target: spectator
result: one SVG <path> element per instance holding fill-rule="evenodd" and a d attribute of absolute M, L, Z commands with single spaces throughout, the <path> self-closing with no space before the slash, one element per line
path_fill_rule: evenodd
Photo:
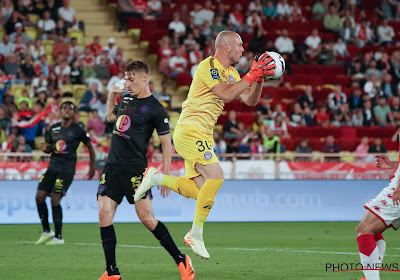
<path fill-rule="evenodd" d="M 160 72 L 165 74 L 165 75 L 169 76 L 170 71 L 169 70 L 169 63 L 170 59 L 174 56 L 174 51 L 170 45 L 169 37 L 167 36 L 163 36 L 159 42 L 160 45 L 158 50 L 158 54 L 160 59 L 159 64 L 159 70 Z"/>
<path fill-rule="evenodd" d="M 186 27 L 184 23 L 180 20 L 179 15 L 176 11 L 173 16 L 173 21 L 170 22 L 168 26 L 168 30 L 172 30 L 178 38 L 185 35 L 186 31 Z"/>
<path fill-rule="evenodd" d="M 107 93 L 101 95 L 100 96 L 97 100 L 92 106 L 92 111 L 96 110 L 97 112 L 98 117 L 104 122 L 108 121 L 107 120 Z"/>
<path fill-rule="evenodd" d="M 334 53 L 336 57 L 344 58 L 345 60 L 348 56 L 349 58 L 349 53 L 347 49 L 346 43 L 342 40 L 344 39 L 340 37 L 339 36 L 335 44 L 334 45 Z"/>
<path fill-rule="evenodd" d="M 10 41 L 15 43 L 17 36 L 21 36 L 22 38 L 23 44 L 27 44 L 28 42 L 32 41 L 32 37 L 31 39 L 24 31 L 23 33 L 23 25 L 20 23 L 16 23 L 15 26 L 15 32 L 11 33 L 10 36 Z"/>
<path fill-rule="evenodd" d="M 274 110 L 272 114 L 273 118 L 275 118 L 277 114 L 280 114 L 286 121 L 287 117 L 286 113 L 287 112 L 283 111 L 283 107 L 281 103 L 277 103 L 275 106 Z"/>
<path fill-rule="evenodd" d="M 252 125 L 252 130 L 253 134 L 257 134 L 257 135 L 261 136 L 262 132 L 266 131 L 265 130 L 265 126 L 266 126 L 263 116 L 262 118 L 262 115 L 256 115 L 255 120 L 255 121 Z"/>
<path fill-rule="evenodd" d="M 272 115 L 273 111 L 271 105 L 272 99 L 269 99 L 269 98 L 268 94 L 265 94 L 261 99 L 261 104 L 259 104 L 256 108 L 256 116 L 261 116 L 263 120 L 270 120 L 274 117 Z"/>
<path fill-rule="evenodd" d="M 319 54 L 318 63 L 321 64 L 330 65 L 335 62 L 334 45 L 332 41 L 327 41 L 329 42 L 322 43 L 321 46 L 321 50 Z"/>
<path fill-rule="evenodd" d="M 65 57 L 69 57 L 70 53 L 70 51 L 69 47 L 64 41 L 64 37 L 63 35 L 59 35 L 55 44 L 54 43 L 52 54 L 55 59 L 59 53 L 63 54 Z"/>
<path fill-rule="evenodd" d="M 288 132 L 287 126 L 283 116 L 279 113 L 275 115 L 275 117 L 270 123 L 270 128 L 272 129 L 273 133 L 277 135 L 281 138 L 290 138 L 290 136 Z"/>
<path fill-rule="evenodd" d="M 368 80 L 371 75 L 375 75 L 378 80 L 380 80 L 382 78 L 383 74 L 378 68 L 377 70 L 377 62 L 373 59 L 371 59 L 368 64 L 368 67 L 366 71 L 367 78 Z"/>
<path fill-rule="evenodd" d="M 314 114 L 311 110 L 310 107 L 305 107 L 303 116 L 305 125 L 309 126 L 313 126 L 314 124 Z"/>
<path fill-rule="evenodd" d="M 290 125 L 293 126 L 299 126 L 304 125 L 303 112 L 300 103 L 297 102 L 293 104 L 293 111 L 291 115 L 290 116 Z"/>
<path fill-rule="evenodd" d="M 54 72 L 57 76 L 58 79 L 63 85 L 70 84 L 70 80 L 71 68 L 67 63 L 66 59 L 63 59 L 60 64 L 55 66 L 54 71 Z"/>
<path fill-rule="evenodd" d="M 261 29 L 262 31 L 262 20 L 260 16 L 258 11 L 254 11 L 247 17 L 246 22 L 247 30 L 246 28 L 247 33 L 252 33 L 256 31 Z M 262 32 L 261 33 L 262 35 Z"/>
<path fill-rule="evenodd" d="M 392 10 L 395 10 L 393 6 L 392 5 L 398 2 L 394 1 L 387 0 L 383 0 L 378 2 L 379 3 L 376 9 L 376 11 L 381 18 L 389 20 L 393 20 L 393 14 Z"/>
<path fill-rule="evenodd" d="M 56 23 L 56 27 L 54 31 L 56 39 L 58 36 L 62 36 L 66 37 L 67 35 L 67 28 L 66 28 L 64 20 L 61 18 L 59 18 Z"/>
<path fill-rule="evenodd" d="M 368 152 L 369 153 L 380 153 L 380 154 L 388 152 L 386 146 L 382 143 L 382 139 L 379 137 L 375 137 L 374 140 L 373 144 L 369 147 Z"/>
<path fill-rule="evenodd" d="M 325 15 L 323 19 L 323 25 L 326 31 L 335 33 L 338 32 L 341 26 L 341 22 L 339 14 L 338 14 L 336 6 L 333 3 L 329 5 L 328 11 Z"/>
<path fill-rule="evenodd" d="M 33 61 L 39 61 L 40 57 L 40 56 L 45 55 L 44 46 L 43 48 L 41 39 L 37 38 L 34 43 L 34 44 L 29 47 L 29 55 L 32 56 Z"/>
<path fill-rule="evenodd" d="M 226 139 L 236 139 L 242 137 L 244 137 L 243 133 L 244 132 L 240 130 L 239 125 L 236 118 L 237 118 L 236 111 L 232 110 L 228 112 L 228 120 L 226 120 L 224 127 L 224 133 L 223 138 Z"/>
<path fill-rule="evenodd" d="M 187 63 L 188 65 L 186 58 L 184 57 L 185 49 L 183 45 L 176 50 L 176 55 L 172 57 L 171 58 L 169 61 L 170 75 L 171 77 L 176 78 L 178 74 L 178 73 L 187 71 Z"/>
<path fill-rule="evenodd" d="M 378 103 L 373 109 L 374 114 L 377 125 L 384 127 L 388 124 L 387 120 L 389 120 L 390 124 L 390 125 L 394 125 L 394 119 L 391 111 L 389 106 L 387 104 L 386 99 L 384 96 L 380 96 L 378 100 Z"/>
<path fill-rule="evenodd" d="M 200 10 L 198 14 L 196 16 L 196 25 L 203 25 L 207 20 L 210 24 L 211 23 L 213 22 L 215 13 L 214 12 L 212 9 L 212 1 L 210 0 L 206 0 L 205 3 L 204 8 Z"/>
<path fill-rule="evenodd" d="M 324 0 L 322 1 L 316 1 L 313 6 L 311 10 L 311 18 L 317 20 L 321 20 L 325 14 L 327 10 L 327 3 L 331 2 L 328 0 Z"/>
<path fill-rule="evenodd" d="M 10 53 L 5 62 L 2 66 L 2 68 L 6 75 L 12 75 L 16 76 L 18 72 L 19 67 L 19 63 L 18 62 L 17 57 L 14 53 Z"/>
<path fill-rule="evenodd" d="M 105 56 L 100 56 L 100 63 L 95 66 L 94 69 L 96 73 L 96 78 L 100 80 L 104 86 L 105 85 L 106 85 L 108 80 L 110 79 L 110 74 L 109 67 L 107 64 L 107 60 Z"/>
<path fill-rule="evenodd" d="M 92 83 L 90 89 L 85 92 L 83 96 L 79 106 L 78 107 L 79 110 L 82 111 L 90 112 L 92 109 L 92 107 L 96 102 L 100 94 L 98 91 L 98 87 L 97 83 Z"/>
<path fill-rule="evenodd" d="M 193 32 L 193 38 L 199 45 L 200 43 L 201 49 L 202 50 L 204 50 L 206 43 L 206 39 L 201 33 L 200 28 L 194 28 L 192 32 Z"/>
<path fill-rule="evenodd" d="M 11 16 L 4 27 L 6 31 L 7 34 L 11 34 L 11 33 L 15 32 L 15 26 L 17 23 L 21 23 L 21 25 L 23 21 L 26 20 L 26 17 L 14 10 Z"/>
<path fill-rule="evenodd" d="M 168 93 L 167 89 L 168 85 L 168 81 L 165 79 L 163 79 L 161 83 L 161 90 L 158 95 L 155 96 L 165 107 L 170 108 L 171 108 L 172 95 L 169 93 Z M 167 106 L 166 106 L 162 103 L 166 103 Z"/>
<path fill-rule="evenodd" d="M 32 57 L 29 55 L 27 55 L 24 63 L 20 65 L 20 70 L 19 70 L 21 77 L 20 75 L 20 80 L 24 81 L 25 84 L 29 84 L 31 83 L 31 79 L 33 78 L 35 73 L 34 70 Z"/>
<path fill-rule="evenodd" d="M 396 88 L 396 87 L 392 81 L 392 77 L 389 73 L 385 73 L 383 77 L 383 81 L 381 85 L 382 94 L 387 98 L 391 97 L 392 96 L 398 96 L 398 92 Z"/>
<path fill-rule="evenodd" d="M 362 23 L 358 23 L 355 30 L 355 42 L 357 46 L 361 48 L 368 44 L 373 42 L 373 30 L 369 27 L 369 23 L 368 20 L 363 20 Z"/>
<path fill-rule="evenodd" d="M 306 138 L 302 138 L 299 142 L 295 150 L 295 153 L 298 154 L 311 154 L 312 152 L 312 150 L 308 143 L 308 139 Z M 295 161 L 300 161 L 304 162 L 307 161 L 311 161 L 312 157 L 302 157 L 296 156 Z"/>
<path fill-rule="evenodd" d="M 350 70 L 350 77 L 351 81 L 353 81 L 358 82 L 360 86 L 362 86 L 364 85 L 366 81 L 366 77 L 365 70 L 361 62 L 362 61 L 356 60 L 352 66 Z"/>
<path fill-rule="evenodd" d="M 292 13 L 289 18 L 289 21 L 298 21 L 305 22 L 305 17 L 303 17 L 302 12 L 301 6 L 299 5 L 298 1 L 294 0 L 293 0 L 291 8 L 292 8 Z"/>
<path fill-rule="evenodd" d="M 245 19 L 244 15 L 242 11 L 242 6 L 240 3 L 236 3 L 234 7 L 234 11 L 231 12 L 229 18 L 229 24 L 232 30 L 236 32 L 242 32 L 244 31 L 244 27 Z"/>
<path fill-rule="evenodd" d="M 0 44 L 0 54 L 6 57 L 10 55 L 9 54 L 13 52 L 15 48 L 15 44 L 11 42 L 10 41 L 9 35 L 5 34 L 4 33 L 2 42 Z"/>
<path fill-rule="evenodd" d="M 390 73 L 392 76 L 394 83 L 397 84 L 400 82 L 400 51 L 397 50 L 393 52 L 390 59 Z"/>
<path fill-rule="evenodd" d="M 211 27 L 211 29 L 214 34 L 218 34 L 220 32 L 226 30 L 227 27 L 226 24 L 223 23 L 223 17 L 220 15 L 216 15 L 213 23 Z"/>
<path fill-rule="evenodd" d="M 255 53 L 263 53 L 264 51 L 265 37 L 264 39 L 263 33 L 264 31 L 261 26 L 260 28 L 255 28 L 253 34 L 252 38 L 250 40 L 249 44 L 248 51 Z"/>
<path fill-rule="evenodd" d="M 360 88 L 355 88 L 357 89 L 354 89 L 353 93 L 349 96 L 348 101 L 349 106 L 350 110 L 355 110 L 353 109 L 361 108 L 363 107 L 363 103 L 364 101 L 362 97 L 362 92 Z"/>
<path fill-rule="evenodd" d="M 396 96 L 392 98 L 391 111 L 394 121 L 394 122 L 396 126 L 400 125 L 400 97 Z"/>
<path fill-rule="evenodd" d="M 335 143 L 335 140 L 333 136 L 332 135 L 328 135 L 326 139 L 326 143 L 324 146 L 322 151 L 325 153 L 339 153 L 342 149 L 339 145 Z M 336 162 L 340 161 L 340 157 L 335 156 L 333 157 L 330 156 L 326 158 L 327 163 L 328 162 Z"/>
<path fill-rule="evenodd" d="M 344 16 L 341 17 L 341 25 L 342 27 L 345 26 L 345 22 L 347 21 L 350 22 L 350 26 L 351 28 L 355 28 L 356 25 L 355 22 L 351 9 L 346 9 L 344 12 Z"/>
<path fill-rule="evenodd" d="M 203 20 L 204 20 L 201 16 L 200 12 L 202 8 L 200 4 L 196 2 L 193 5 L 193 9 L 194 10 L 190 11 L 190 16 L 193 17 L 195 26 L 199 26 L 203 24 Z"/>
<path fill-rule="evenodd" d="M 63 19 L 64 21 L 65 28 L 75 28 L 75 29 L 79 28 L 83 31 L 84 31 L 83 24 L 82 22 L 77 23 L 76 17 L 76 13 L 74 9 L 70 7 L 70 0 L 63 0 L 63 6 L 58 9 L 58 14 L 59 18 Z"/>
<path fill-rule="evenodd" d="M 355 151 L 355 152 L 357 155 L 355 159 L 356 159 L 356 162 L 366 162 L 368 155 L 369 148 L 368 141 L 368 137 L 362 137 L 360 143 L 357 147 Z"/>
<path fill-rule="evenodd" d="M 386 18 L 385 17 L 382 21 L 381 25 L 378 26 L 377 30 L 377 34 L 378 40 L 381 45 L 386 46 L 387 44 L 391 44 L 391 45 L 395 43 L 393 39 L 395 35 L 393 28 L 388 24 L 388 19 Z"/>
<path fill-rule="evenodd" d="M 102 52 L 102 47 L 100 43 L 100 37 L 98 36 L 94 36 L 93 39 L 92 43 L 86 46 L 90 49 L 90 50 L 93 55 L 96 56 L 100 55 Z"/>
<path fill-rule="evenodd" d="M 0 17 L 0 25 L 3 26 L 4 26 L 11 17 L 12 14 L 14 10 L 13 5 L 11 0 L 5 0 L 1 2 Z"/>
<path fill-rule="evenodd" d="M 292 39 L 288 37 L 288 33 L 287 29 L 283 29 L 281 35 L 282 36 L 277 37 L 275 41 L 275 46 L 277 49 L 279 53 L 293 53 L 294 49 L 294 44 Z"/>
<path fill-rule="evenodd" d="M 274 133 L 271 128 L 267 127 L 266 126 L 265 133 L 262 134 L 263 141 L 263 145 L 264 149 L 267 153 L 274 153 L 279 155 L 281 153 L 281 149 L 280 138 L 276 135 Z"/>
<path fill-rule="evenodd" d="M 279 0 L 276 6 L 276 10 L 278 15 L 278 19 L 280 20 L 289 19 L 292 14 L 293 10 L 291 6 L 289 5 L 288 0 Z"/>
<path fill-rule="evenodd" d="M 22 36 L 17 34 L 14 47 L 14 53 L 22 60 L 23 60 L 26 54 L 26 46 L 23 42 Z"/>
<path fill-rule="evenodd" d="M 306 53 L 311 61 L 315 61 L 319 54 L 321 49 L 320 42 L 321 44 L 321 39 L 319 35 L 319 32 L 317 28 L 314 28 L 311 33 L 305 40 L 305 44 L 307 47 Z"/>
<path fill-rule="evenodd" d="M 375 75 L 372 74 L 367 81 L 364 86 L 364 92 L 372 99 L 378 96 L 381 96 L 382 92 L 380 83 L 377 79 Z"/>
<path fill-rule="evenodd" d="M 351 21 L 347 19 L 343 22 L 343 26 L 340 28 L 339 32 L 339 36 L 343 39 L 346 44 L 353 44 L 355 41 L 355 37 L 356 33 L 355 32 L 355 28 L 351 25 Z"/>
<path fill-rule="evenodd" d="M 353 112 L 351 123 L 351 127 L 352 126 L 358 127 L 363 126 L 364 120 L 363 114 L 363 110 L 360 108 L 356 108 Z"/>
<path fill-rule="evenodd" d="M 330 121 L 330 116 L 328 112 L 327 111 L 327 107 L 325 104 L 321 104 L 319 108 L 319 110 L 316 114 L 315 119 L 317 125 L 324 127 L 328 127 L 330 124 L 329 119 Z"/>
<path fill-rule="evenodd" d="M 32 148 L 28 143 L 27 145 L 26 140 L 24 136 L 23 135 L 19 135 L 17 138 L 17 145 L 15 151 L 15 152 L 20 153 L 30 153 L 32 152 Z M 23 158 L 18 161 L 28 161 L 28 159 Z"/>
<path fill-rule="evenodd" d="M 272 0 L 267 0 L 265 5 L 263 6 L 263 10 L 264 14 L 267 19 L 276 19 L 278 16 L 277 12 L 275 8 L 274 4 Z"/>
<path fill-rule="evenodd" d="M 368 127 L 371 126 L 375 125 L 375 115 L 372 109 L 372 104 L 371 100 L 367 100 L 364 102 L 363 119 L 363 125 Z"/>
<path fill-rule="evenodd" d="M 110 37 L 108 40 L 108 45 L 103 47 L 102 50 L 103 52 L 107 52 L 108 58 L 112 61 L 114 61 L 116 57 L 117 53 L 117 47 L 115 45 L 115 39 L 114 37 Z"/>
<path fill-rule="evenodd" d="M 338 111 L 334 113 L 333 117 L 333 121 L 331 122 L 331 126 L 339 127 L 343 125 L 342 120 L 343 117 L 342 114 Z"/>
<path fill-rule="evenodd" d="M 151 16 L 155 18 L 161 17 L 163 15 L 162 10 L 162 5 L 161 1 L 157 0 L 149 0 L 148 3 L 148 12 L 149 16 Z"/>
<path fill-rule="evenodd" d="M 56 24 L 54 20 L 51 17 L 50 11 L 46 10 L 48 11 L 44 11 L 43 16 L 43 18 L 39 20 L 38 25 L 38 30 L 40 38 L 44 40 L 50 39 L 50 40 L 54 39 Z"/>
<path fill-rule="evenodd" d="M 192 18 L 191 13 L 188 8 L 188 7 L 187 3 L 184 2 L 179 5 L 179 10 L 177 11 L 179 15 L 179 17 L 183 22 L 186 25 L 188 25 L 191 18 Z"/>
<path fill-rule="evenodd" d="M 102 137 L 105 131 L 105 128 L 103 120 L 99 118 L 98 112 L 97 109 L 92 109 L 91 113 L 91 117 L 88 121 L 86 126 L 87 130 L 93 128 L 96 135 L 100 137 L 101 135 Z"/>
<path fill-rule="evenodd" d="M 7 135 L 5 141 L 2 143 L 1 148 L 2 152 L 7 153 L 13 152 L 14 150 L 14 143 L 16 139 L 16 135 L 12 133 Z"/>
<path fill-rule="evenodd" d="M 226 142 L 223 140 L 218 132 L 214 130 L 214 142 L 213 149 L 215 154 L 218 155 L 226 153 L 227 147 Z"/>
<path fill-rule="evenodd" d="M 43 74 L 45 73 L 39 72 L 32 80 L 29 96 L 32 98 L 37 95 L 40 91 L 46 91 L 48 85 L 48 81 L 46 75 Z"/>
<path fill-rule="evenodd" d="M 119 31 L 126 31 L 127 29 L 127 17 L 131 16 L 134 17 L 140 17 L 138 13 L 135 10 L 135 8 L 132 0 L 119 0 L 118 3 L 118 9 L 119 27 Z"/>
<path fill-rule="evenodd" d="M 104 161 L 106 158 L 106 154 L 103 150 L 102 144 L 98 143 L 95 148 L 95 159 L 96 163 L 98 161 Z"/>
<path fill-rule="evenodd" d="M 334 91 L 328 95 L 328 104 L 329 108 L 331 111 L 335 111 L 339 109 L 341 105 L 342 104 L 346 103 L 347 99 L 346 95 L 342 92 L 342 90 L 341 85 L 337 84 L 338 85 L 335 85 Z"/>
<path fill-rule="evenodd" d="M 83 84 L 82 77 L 82 72 L 79 66 L 79 61 L 77 60 L 73 60 L 71 64 L 70 77 L 70 83 L 73 84 Z"/>
<path fill-rule="evenodd" d="M 249 70 L 254 60 L 254 54 L 250 51 L 246 52 L 245 52 L 243 56 L 239 59 L 239 63 L 236 65 L 235 66 L 236 70 L 240 73 L 238 74 L 246 74 Z"/>

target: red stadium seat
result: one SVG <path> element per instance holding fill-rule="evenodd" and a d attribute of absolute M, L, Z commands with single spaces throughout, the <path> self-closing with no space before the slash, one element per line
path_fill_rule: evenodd
<path fill-rule="evenodd" d="M 191 84 L 192 78 L 190 74 L 185 72 L 179 72 L 177 76 L 177 86 L 189 86 Z"/>

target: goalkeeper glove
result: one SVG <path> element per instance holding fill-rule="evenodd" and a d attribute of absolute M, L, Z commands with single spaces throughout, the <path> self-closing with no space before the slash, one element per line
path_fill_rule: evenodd
<path fill-rule="evenodd" d="M 269 64 L 273 59 L 273 58 L 269 56 L 267 52 L 263 54 L 258 58 L 257 56 L 256 56 L 249 71 L 244 77 L 245 80 L 250 84 L 251 84 L 255 81 L 259 82 L 263 81 L 263 78 L 260 79 L 261 75 L 262 76 L 274 75 L 275 73 L 274 69 L 276 65 L 275 63 L 271 64 Z"/>

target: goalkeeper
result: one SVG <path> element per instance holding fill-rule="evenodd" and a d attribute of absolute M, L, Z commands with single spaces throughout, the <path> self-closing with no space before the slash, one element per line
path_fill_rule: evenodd
<path fill-rule="evenodd" d="M 203 239 L 203 226 L 213 205 L 215 197 L 224 180 L 223 171 L 216 156 L 213 151 L 213 132 L 215 124 L 223 109 L 225 103 L 229 103 L 239 97 L 247 106 L 254 106 L 258 103 L 262 90 L 264 78 L 261 76 L 275 75 L 273 59 L 266 53 L 255 59 L 249 72 L 241 79 L 236 69 L 232 66 L 238 63 L 244 51 L 242 39 L 237 33 L 230 31 L 223 31 L 218 34 L 215 44 L 216 51 L 214 57 L 209 57 L 200 62 L 192 81 L 187 99 L 182 103 L 182 111 L 173 136 L 174 144 L 177 151 L 185 160 L 185 177 L 175 177 L 162 174 L 154 168 L 148 168 L 144 174 L 144 178 L 135 195 L 135 201 L 139 201 L 152 186 L 164 186 L 186 197 L 191 197 L 197 200 L 196 210 L 192 227 L 184 238 L 185 243 L 192 248 L 195 254 L 199 255 L 203 258 L 209 258 L 210 256 L 205 247 Z"/>

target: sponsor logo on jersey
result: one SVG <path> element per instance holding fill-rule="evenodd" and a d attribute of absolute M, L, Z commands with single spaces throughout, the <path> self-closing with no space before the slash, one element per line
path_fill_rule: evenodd
<path fill-rule="evenodd" d="M 116 128 L 121 132 L 124 132 L 129 129 L 131 125 L 131 121 L 129 117 L 126 115 L 120 115 L 118 119 L 116 124 Z"/>
<path fill-rule="evenodd" d="M 228 80 L 231 82 L 229 83 L 234 83 L 235 81 L 235 80 L 234 76 L 230 74 L 228 77 Z"/>
<path fill-rule="evenodd" d="M 118 130 L 113 130 L 113 134 L 115 134 L 124 138 L 129 139 L 131 137 L 123 133 L 129 129 L 131 125 L 131 119 L 126 115 L 122 115 L 120 116 L 119 116 L 117 121 L 116 124 L 116 129 Z"/>
<path fill-rule="evenodd" d="M 213 98 L 212 101 L 214 103 L 221 104 L 219 105 L 224 105 L 224 101 L 218 98 Z"/>
<path fill-rule="evenodd" d="M 211 68 L 210 71 L 211 76 L 213 80 L 217 80 L 220 79 L 220 75 L 218 69 L 216 68 Z"/>
<path fill-rule="evenodd" d="M 67 145 L 64 140 L 58 140 L 56 143 L 56 153 L 64 153 L 65 149 L 66 151 Z"/>
<path fill-rule="evenodd" d="M 208 151 L 203 154 L 205 155 L 203 155 L 205 160 L 209 160 L 212 159 L 212 153 Z"/>
<path fill-rule="evenodd" d="M 128 96 L 126 96 L 125 95 L 124 100 L 131 100 L 129 101 L 133 100 L 133 98 Z"/>
<path fill-rule="evenodd" d="M 60 130 L 62 128 L 60 127 L 56 127 L 52 128 L 52 131 Z"/>

